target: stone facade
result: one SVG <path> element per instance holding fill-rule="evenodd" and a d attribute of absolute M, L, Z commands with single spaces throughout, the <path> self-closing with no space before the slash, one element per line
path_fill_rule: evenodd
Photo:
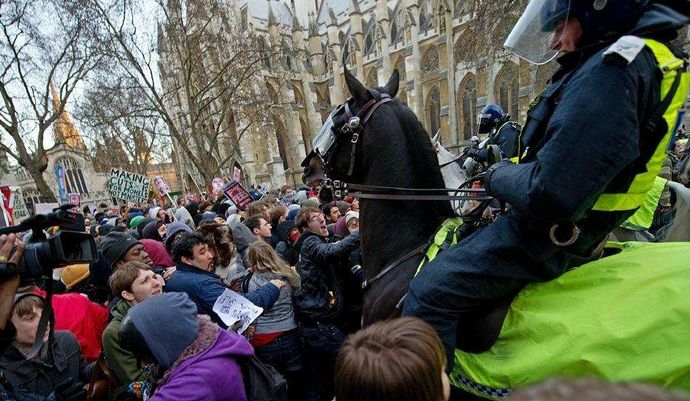
<path fill-rule="evenodd" d="M 300 162 L 311 150 L 311 143 L 333 106 L 341 103 L 349 97 L 343 74 L 343 57 L 347 57 L 348 69 L 368 86 L 383 86 L 396 68 L 402 77 L 398 97 L 417 114 L 429 134 L 440 133 L 441 143 L 451 149 L 463 146 L 476 130 L 476 113 L 487 104 L 498 103 L 518 121 L 523 121 L 529 104 L 539 90 L 545 86 L 553 67 L 549 65 L 537 68 L 506 52 L 499 55 L 492 65 L 463 58 L 460 42 L 473 39 L 463 36 L 469 21 L 460 0 L 243 0 L 233 4 L 239 8 L 240 23 L 256 38 L 259 47 L 281 54 L 267 62 L 257 85 L 264 85 L 276 102 L 270 111 L 274 124 L 269 130 L 259 126 L 241 140 L 237 160 L 242 166 L 249 183 L 265 184 L 271 187 L 300 182 L 302 170 Z M 277 85 L 276 79 L 289 76 L 290 84 Z M 237 132 L 246 126 L 246 121 L 236 121 Z M 189 164 L 182 164 L 180 171 L 190 170 Z M 177 112 L 184 113 L 184 107 L 178 107 Z"/>

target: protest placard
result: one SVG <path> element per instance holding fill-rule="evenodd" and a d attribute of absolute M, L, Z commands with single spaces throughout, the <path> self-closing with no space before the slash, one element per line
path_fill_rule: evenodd
<path fill-rule="evenodd" d="M 223 190 L 224 195 L 229 199 L 236 205 L 239 210 L 245 210 L 246 208 L 253 200 L 253 199 L 247 190 L 242 187 L 240 183 L 236 181 L 231 181 L 230 183 L 226 184 Z"/>
<path fill-rule="evenodd" d="M 12 215 L 14 224 L 18 224 L 31 216 L 25 202 L 21 188 L 17 186 L 13 186 L 9 188 L 12 190 L 14 197 L 13 196 Z"/>
<path fill-rule="evenodd" d="M 116 198 L 121 199 L 144 203 L 148 200 L 149 182 L 148 177 L 118 169 L 112 168 L 109 181 L 109 191 L 112 196 Z"/>
<path fill-rule="evenodd" d="M 222 178 L 216 177 L 212 180 L 212 184 L 213 194 L 217 194 L 221 193 L 225 184 Z"/>
<path fill-rule="evenodd" d="M 228 327 L 232 327 L 236 323 L 241 321 L 242 325 L 237 333 L 243 333 L 252 322 L 263 313 L 263 308 L 259 307 L 240 295 L 229 289 L 225 289 L 223 293 L 218 297 L 212 309 Z"/>

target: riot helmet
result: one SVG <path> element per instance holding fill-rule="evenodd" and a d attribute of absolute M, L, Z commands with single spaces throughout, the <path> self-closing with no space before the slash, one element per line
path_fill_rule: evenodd
<path fill-rule="evenodd" d="M 504 47 L 530 62 L 538 65 L 547 63 L 559 54 L 558 50 L 554 50 L 554 44 L 558 43 L 560 39 L 556 35 L 562 35 L 562 24 L 572 17 L 576 17 L 582 28 L 584 36 L 582 45 L 615 39 L 632 30 L 646 7 L 652 1 L 648 0 L 530 0 L 527 7 L 504 43 Z"/>
<path fill-rule="evenodd" d="M 480 140 L 478 136 L 474 135 L 470 138 L 470 142 L 471 146 L 476 147 L 478 147 L 480 142 Z"/>
<path fill-rule="evenodd" d="M 496 128 L 497 128 L 498 124 L 507 119 L 508 116 L 499 105 L 491 104 L 485 106 L 478 115 L 478 134 L 484 134 L 489 133 Z"/>

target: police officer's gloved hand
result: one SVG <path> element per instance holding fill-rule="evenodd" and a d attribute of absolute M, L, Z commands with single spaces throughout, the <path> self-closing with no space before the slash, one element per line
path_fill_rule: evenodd
<path fill-rule="evenodd" d="M 70 378 L 59 385 L 56 389 L 56 395 L 58 401 L 84 401 L 86 398 L 87 392 L 82 383 L 78 382 L 73 382 Z"/>
<path fill-rule="evenodd" d="M 475 157 L 479 155 L 480 150 L 477 148 L 464 148 L 466 149 L 462 152 L 465 154 L 469 157 Z"/>
<path fill-rule="evenodd" d="M 513 164 L 510 160 L 506 159 L 498 162 L 490 166 L 485 173 L 484 180 L 484 187 L 488 195 L 494 196 L 496 194 L 492 193 L 491 186 L 492 177 L 495 171 L 503 166 Z"/>

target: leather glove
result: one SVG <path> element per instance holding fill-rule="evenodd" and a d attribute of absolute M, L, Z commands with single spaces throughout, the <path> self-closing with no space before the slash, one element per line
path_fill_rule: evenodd
<path fill-rule="evenodd" d="M 484 180 L 484 187 L 488 195 L 495 196 L 492 192 L 491 185 L 492 177 L 496 169 L 509 164 L 513 164 L 508 160 L 506 159 L 501 161 L 490 166 L 485 173 Z"/>
<path fill-rule="evenodd" d="M 87 392 L 82 383 L 68 379 L 60 384 L 56 389 L 56 395 L 58 401 L 85 401 L 87 394 Z"/>

